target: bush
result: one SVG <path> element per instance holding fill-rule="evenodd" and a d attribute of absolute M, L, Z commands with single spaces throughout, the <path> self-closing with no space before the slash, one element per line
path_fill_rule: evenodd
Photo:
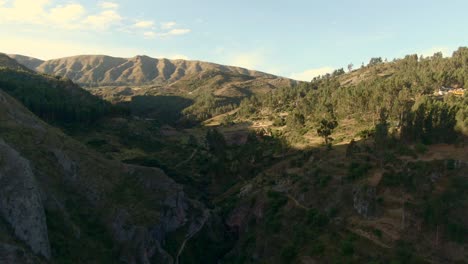
<path fill-rule="evenodd" d="M 382 231 L 378 229 L 374 229 L 373 231 L 374 235 L 378 237 L 378 238 L 382 238 Z"/>
<path fill-rule="evenodd" d="M 350 256 L 354 254 L 354 246 L 353 242 L 349 239 L 342 241 L 341 248 L 341 254 L 345 256 Z"/>
<path fill-rule="evenodd" d="M 355 180 L 360 178 L 366 175 L 367 173 L 372 167 L 369 163 L 364 163 L 352 162 L 349 167 L 348 172 L 347 178 L 350 180 Z"/>
<path fill-rule="evenodd" d="M 286 125 L 286 121 L 281 117 L 276 117 L 278 118 L 275 118 L 273 122 L 273 126 L 278 126 L 278 127 Z"/>
<path fill-rule="evenodd" d="M 366 139 L 374 136 L 375 132 L 375 130 L 373 129 L 365 129 L 363 130 L 358 132 L 356 136 L 357 136 L 363 139 Z"/>
<path fill-rule="evenodd" d="M 415 145 L 415 151 L 420 154 L 423 154 L 427 152 L 428 150 L 427 146 L 421 143 L 419 143 Z"/>

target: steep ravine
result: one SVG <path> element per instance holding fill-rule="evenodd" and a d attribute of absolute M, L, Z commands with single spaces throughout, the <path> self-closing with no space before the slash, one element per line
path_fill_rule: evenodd
<path fill-rule="evenodd" d="M 205 212 L 204 206 L 197 202 L 193 202 L 185 194 L 182 186 L 175 182 L 159 169 L 124 164 L 106 159 L 38 119 L 14 99 L 0 90 L 0 216 L 14 235 L 13 239 L 27 246 L 23 249 L 27 254 L 39 256 L 52 263 L 62 263 L 67 259 L 73 263 L 114 263 L 119 260 L 128 263 L 173 263 L 174 259 L 164 249 L 163 245 L 167 235 L 183 226 L 197 225 L 205 220 L 205 215 L 194 212 Z M 3 252 L 19 246 L 10 242 L 8 234 L 0 230 L 0 242 Z M 13 255 L 4 259 L 15 259 Z"/>

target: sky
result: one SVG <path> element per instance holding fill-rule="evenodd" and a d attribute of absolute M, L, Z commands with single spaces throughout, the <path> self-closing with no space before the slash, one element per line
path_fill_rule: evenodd
<path fill-rule="evenodd" d="M 468 46 L 468 1 L 464 0 L 391 0 L 329 0 L 325 1 L 309 0 L 239 0 L 235 1 L 219 0 L 111 0 L 101 1 L 79 0 L 0 0 L 0 52 L 11 54 L 21 54 L 43 59 L 49 59 L 84 54 L 102 54 L 119 57 L 129 57 L 144 55 L 159 58 L 200 60 L 249 68 L 296 79 L 308 81 L 315 76 L 329 72 L 352 63 L 355 68 L 375 57 L 381 57 L 389 60 L 411 54 L 429 56 L 438 51 L 447 56 L 460 46 Z"/>

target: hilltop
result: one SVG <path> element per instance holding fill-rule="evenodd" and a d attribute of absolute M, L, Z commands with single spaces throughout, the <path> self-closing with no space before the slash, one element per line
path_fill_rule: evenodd
<path fill-rule="evenodd" d="M 0 54 L 0 68 L 6 68 L 23 71 L 29 72 L 33 71 L 31 70 L 22 64 L 18 63 L 15 59 L 10 58 L 8 55 L 1 53 Z"/>
<path fill-rule="evenodd" d="M 27 56 L 20 55 L 14 54 L 8 54 L 9 57 L 15 60 L 22 65 L 23 65 L 32 70 L 35 70 L 38 66 L 44 62 L 44 60 L 39 59 Z"/>

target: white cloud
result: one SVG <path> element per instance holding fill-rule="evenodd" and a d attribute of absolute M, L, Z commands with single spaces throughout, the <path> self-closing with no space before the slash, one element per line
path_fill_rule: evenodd
<path fill-rule="evenodd" d="M 148 20 L 143 20 L 136 22 L 133 26 L 133 27 L 138 28 L 150 28 L 154 27 L 155 22 Z"/>
<path fill-rule="evenodd" d="M 143 35 L 144 37 L 148 39 L 155 38 L 157 35 L 157 33 L 152 31 L 146 31 L 148 32 L 144 32 Z"/>
<path fill-rule="evenodd" d="M 119 4 L 112 2 L 100 2 L 99 5 L 102 9 L 117 9 L 119 8 Z"/>
<path fill-rule="evenodd" d="M 302 72 L 296 73 L 291 74 L 290 77 L 292 79 L 304 81 L 310 81 L 315 77 L 329 73 L 332 73 L 334 70 L 334 68 L 330 67 L 320 67 L 322 68 L 309 69 Z"/>
<path fill-rule="evenodd" d="M 84 22 L 84 24 L 88 25 L 95 29 L 101 30 L 105 30 L 109 28 L 114 25 L 118 24 L 123 19 L 120 15 L 120 14 L 113 10 L 105 10 L 100 13 L 95 15 L 93 15 L 87 16 L 83 22 Z"/>
<path fill-rule="evenodd" d="M 166 33 L 169 35 L 182 35 L 190 33 L 192 31 L 189 29 L 173 29 Z"/>
<path fill-rule="evenodd" d="M 160 33 L 157 33 L 157 36 L 164 38 L 165 37 L 173 36 L 184 35 L 190 33 L 191 31 L 192 30 L 188 29 L 176 28 L 178 29 L 173 29 L 169 31 Z"/>
<path fill-rule="evenodd" d="M 63 5 L 53 5 L 53 1 L 49 0 L 12 0 L 10 6 L 6 6 L 4 1 L 0 7 L 0 24 L 24 24 L 37 25 L 56 28 L 69 29 L 79 29 L 104 30 L 109 28 L 110 26 L 115 25 L 123 19 L 116 9 L 119 8 L 117 4 L 110 2 L 101 2 L 99 5 L 102 10 L 96 14 L 89 13 L 81 4 L 75 3 L 70 3 Z"/>
<path fill-rule="evenodd" d="M 11 4 L 7 8 L 5 0 L 0 6 L 0 23 L 9 23 L 32 24 L 43 24 L 46 17 L 47 19 L 47 14 L 45 11 L 45 7 L 52 1 L 48 0 L 15 0 L 9 2 Z"/>
<path fill-rule="evenodd" d="M 177 23 L 173 21 L 161 23 L 161 31 L 155 31 L 156 23 L 151 20 L 136 20 L 132 18 L 122 16 L 119 10 L 119 4 L 111 1 L 102 1 L 97 3 L 98 10 L 94 12 L 87 10 L 84 6 L 77 2 L 72 2 L 64 4 L 58 4 L 53 0 L 0 0 L 0 27 L 14 25 L 23 26 L 35 26 L 38 28 L 28 28 L 31 30 L 79 30 L 91 32 L 94 31 L 118 31 L 130 34 L 134 34 L 135 29 L 140 29 L 136 33 L 147 39 L 158 37 L 165 37 L 183 35 L 188 33 L 192 30 L 185 28 L 177 27 Z M 60 35 L 60 32 L 55 33 Z"/>
<path fill-rule="evenodd" d="M 74 22 L 81 18 L 82 18 L 86 11 L 84 7 L 82 5 L 78 4 L 68 4 L 64 6 L 59 6 L 55 7 L 50 10 L 49 19 L 52 23 L 58 24 L 62 23 L 64 25 L 68 25 L 72 22 Z"/>
<path fill-rule="evenodd" d="M 166 30 L 169 29 L 170 29 L 176 26 L 177 24 L 176 22 L 172 21 L 168 22 L 165 22 L 161 23 L 161 28 Z"/>

